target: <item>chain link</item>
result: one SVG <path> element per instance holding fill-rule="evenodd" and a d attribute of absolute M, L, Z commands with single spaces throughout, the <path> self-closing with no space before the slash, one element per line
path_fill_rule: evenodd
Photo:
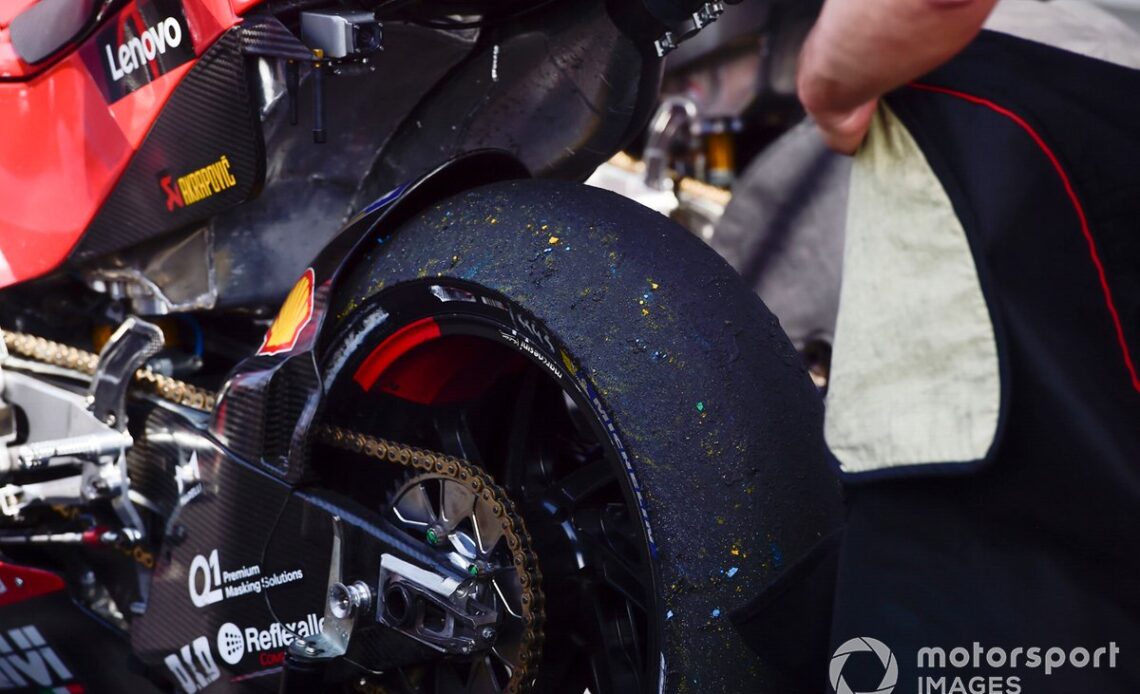
<path fill-rule="evenodd" d="M 524 629 L 519 664 L 512 671 L 506 691 L 510 694 L 524 694 L 532 690 L 543 641 L 544 599 L 541 574 L 524 521 L 507 494 L 484 470 L 462 459 L 330 425 L 319 425 L 315 430 L 315 439 L 327 445 L 420 472 L 447 476 L 464 485 L 491 509 L 500 523 L 512 555 L 512 561 L 523 591 L 522 604 Z M 94 375 L 98 362 L 96 354 L 29 334 L 3 331 L 4 342 L 9 352 L 37 361 L 88 375 Z M 144 389 L 176 404 L 202 411 L 212 411 L 216 401 L 215 395 L 206 390 L 152 371 L 144 367 L 134 374 L 134 382 Z"/>
<path fill-rule="evenodd" d="M 67 345 L 24 333 L 4 331 L 3 335 L 5 345 L 9 352 L 26 358 L 91 376 L 95 374 L 99 355 Z M 134 375 L 134 382 L 144 389 L 174 403 L 201 411 L 212 411 L 216 401 L 215 395 L 209 391 L 155 372 L 147 366 L 136 371 Z"/>

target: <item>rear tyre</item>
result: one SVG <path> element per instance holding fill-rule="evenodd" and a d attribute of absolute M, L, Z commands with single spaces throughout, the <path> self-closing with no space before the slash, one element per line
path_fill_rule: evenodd
<path fill-rule="evenodd" d="M 468 191 L 433 206 L 386 238 L 348 275 L 331 310 L 338 320 L 326 364 L 327 420 L 406 443 L 449 452 L 481 465 L 505 488 L 525 519 L 543 576 L 546 637 L 536 684 L 541 692 L 780 691 L 734 632 L 726 617 L 832 527 L 837 516 L 838 490 L 823 462 L 820 401 L 799 359 L 774 318 L 712 251 L 668 220 L 611 193 L 563 182 L 515 180 Z M 396 687 L 424 692 L 495 691 L 501 676 L 479 675 L 477 662 L 441 662 L 401 671 Z M 395 478 L 382 490 L 351 482 L 361 500 L 382 507 L 404 480 Z M 364 472 L 340 470 L 346 480 Z"/>

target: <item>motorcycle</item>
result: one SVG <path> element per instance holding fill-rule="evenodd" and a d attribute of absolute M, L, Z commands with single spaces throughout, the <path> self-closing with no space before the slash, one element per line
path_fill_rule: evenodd
<path fill-rule="evenodd" d="M 662 54 L 718 16 L 723 6 L 701 0 L 528 1 L 431 0 L 19 0 L 0 7 L 0 210 L 0 387 L 0 689 L 28 691 L 541 692 L 778 691 L 778 677 L 744 647 L 727 614 L 760 591 L 836 523 L 836 489 L 823 462 L 820 400 L 778 322 L 713 252 L 667 219 L 622 197 L 577 183 L 638 133 L 654 107 Z"/>

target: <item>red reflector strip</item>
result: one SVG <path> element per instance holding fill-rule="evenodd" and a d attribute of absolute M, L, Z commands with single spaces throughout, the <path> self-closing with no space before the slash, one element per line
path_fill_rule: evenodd
<path fill-rule="evenodd" d="M 57 574 L 37 569 L 5 563 L 0 563 L 0 607 L 12 604 L 43 595 L 63 590 L 65 586 L 64 582 Z"/>
<path fill-rule="evenodd" d="M 424 318 L 402 327 L 379 344 L 366 358 L 354 375 L 354 380 L 366 391 L 371 390 L 382 373 L 388 369 L 396 360 L 416 347 L 429 341 L 439 338 L 441 333 L 438 323 L 432 318 Z"/>

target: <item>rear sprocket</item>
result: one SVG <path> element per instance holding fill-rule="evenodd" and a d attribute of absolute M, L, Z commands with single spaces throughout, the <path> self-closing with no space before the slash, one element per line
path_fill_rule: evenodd
<path fill-rule="evenodd" d="M 413 473 L 389 496 L 388 509 L 396 522 L 422 539 L 427 547 L 471 576 L 461 587 L 462 597 L 495 607 L 503 618 L 479 639 L 490 646 L 472 654 L 470 678 L 485 678 L 493 691 L 524 692 L 532 690 L 542 649 L 543 606 L 542 577 L 524 521 L 505 492 L 484 470 L 457 458 L 334 427 L 322 427 L 320 440 L 333 446 L 406 467 Z"/>

